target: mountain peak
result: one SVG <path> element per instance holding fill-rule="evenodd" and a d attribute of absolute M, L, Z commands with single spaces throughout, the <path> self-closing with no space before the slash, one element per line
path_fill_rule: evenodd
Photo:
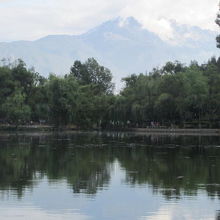
<path fill-rule="evenodd" d="M 142 25 L 133 17 L 131 16 L 129 17 L 121 18 L 121 16 L 118 20 L 118 24 L 121 26 L 123 26 L 136 27 L 141 28 Z"/>

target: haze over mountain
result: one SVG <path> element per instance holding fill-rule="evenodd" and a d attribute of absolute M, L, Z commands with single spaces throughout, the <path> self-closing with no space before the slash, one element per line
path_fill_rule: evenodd
<path fill-rule="evenodd" d="M 84 34 L 75 36 L 67 35 L 50 35 L 35 41 L 19 41 L 7 43 L 0 43 L 0 58 L 10 58 L 13 60 L 19 58 L 23 59 L 29 67 L 34 66 L 36 71 L 46 76 L 52 72 L 58 74 L 64 74 L 69 72 L 70 67 L 76 59 L 83 61 L 90 57 L 97 59 L 100 64 L 110 68 L 114 76 L 114 82 L 119 83 L 120 79 L 132 73 L 136 73 L 149 71 L 153 68 L 163 64 L 168 61 L 172 61 L 177 60 L 184 63 L 188 63 L 192 60 L 196 60 L 199 62 L 204 62 L 212 56 L 218 56 L 215 39 L 217 33 L 208 30 L 204 30 L 198 27 L 183 25 L 179 25 L 173 21 L 169 22 L 173 31 L 172 37 L 166 40 L 162 39 L 157 35 L 145 29 L 133 18 L 131 17 L 124 20 L 118 18 L 108 21 Z"/>

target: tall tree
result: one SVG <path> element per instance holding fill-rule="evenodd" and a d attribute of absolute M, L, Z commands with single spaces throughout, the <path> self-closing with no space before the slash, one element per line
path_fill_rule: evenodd
<path fill-rule="evenodd" d="M 99 65 L 97 61 L 93 58 L 89 58 L 85 63 L 81 63 L 80 61 L 75 61 L 72 67 L 71 66 L 70 74 L 74 76 L 80 84 L 85 85 L 91 85 L 96 93 L 103 94 L 108 94 L 113 92 L 113 88 L 114 88 L 112 81 L 112 75 L 109 69 L 103 66 Z"/>
<path fill-rule="evenodd" d="M 5 111 L 5 114 L 7 118 L 7 120 L 15 124 L 16 126 L 21 123 L 25 122 L 25 121 L 30 119 L 30 115 L 31 111 L 29 106 L 25 104 L 25 96 L 20 89 L 16 89 L 14 93 L 8 97 L 2 107 L 3 111 Z"/>
<path fill-rule="evenodd" d="M 219 4 L 219 11 L 217 15 L 217 17 L 215 21 L 218 26 L 220 27 L 220 2 Z M 217 43 L 217 47 L 220 48 L 220 36 L 219 34 L 216 38 Z"/>

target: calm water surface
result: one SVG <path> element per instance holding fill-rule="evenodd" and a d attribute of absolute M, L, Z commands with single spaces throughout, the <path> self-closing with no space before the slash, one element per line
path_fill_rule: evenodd
<path fill-rule="evenodd" d="M 46 219 L 53 220 L 64 219 L 84 220 L 88 219 L 99 220 L 157 220 L 210 219 L 220 220 L 220 137 L 190 136 L 175 136 L 145 135 L 126 133 L 97 133 L 71 133 L 47 134 L 43 133 L 15 134 L 0 134 L 0 219 L 21 219 L 42 220 Z"/>

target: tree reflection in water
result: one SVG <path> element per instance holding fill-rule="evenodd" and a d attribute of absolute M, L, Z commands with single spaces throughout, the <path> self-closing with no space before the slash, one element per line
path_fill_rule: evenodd
<path fill-rule="evenodd" d="M 216 216 L 216 220 L 220 220 L 220 211 L 218 211 Z"/>
<path fill-rule="evenodd" d="M 95 195 L 97 191 L 108 185 L 111 177 L 112 166 L 117 159 L 120 165 L 126 172 L 126 183 L 132 185 L 143 185 L 147 184 L 152 188 L 154 193 L 161 193 L 167 198 L 181 198 L 182 195 L 196 196 L 199 190 L 205 190 L 210 197 L 220 196 L 220 174 L 218 171 L 220 167 L 220 148 L 216 147 L 220 145 L 220 137 L 178 136 L 137 135 L 126 133 L 72 133 L 64 134 L 32 134 L 0 136 L 0 189 L 2 193 L 13 190 L 20 199 L 23 193 L 26 188 L 33 188 L 35 184 L 45 176 L 51 181 L 66 180 L 69 186 L 73 189 L 73 193 L 81 193 Z"/>

